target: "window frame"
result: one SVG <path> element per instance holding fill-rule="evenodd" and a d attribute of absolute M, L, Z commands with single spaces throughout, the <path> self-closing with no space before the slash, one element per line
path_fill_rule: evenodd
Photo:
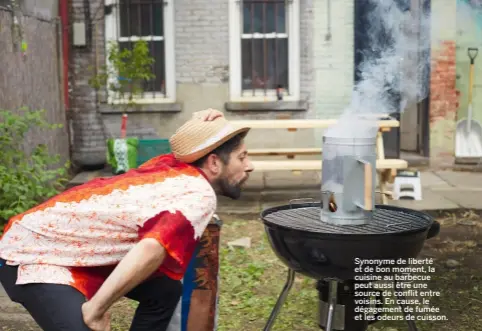
<path fill-rule="evenodd" d="M 229 69 L 230 79 L 229 94 L 231 102 L 244 102 L 248 101 L 259 102 L 270 102 L 278 100 L 274 90 L 267 91 L 267 95 L 243 95 L 241 80 L 242 74 L 242 62 L 241 58 L 242 52 L 241 42 L 242 38 L 242 30 L 243 22 L 242 18 L 243 12 L 243 0 L 229 0 Z M 283 95 L 283 101 L 300 101 L 300 12 L 299 8 L 300 4 L 300 0 L 285 0 L 287 21 L 288 45 L 288 61 L 289 89 L 290 95 Z"/>
<path fill-rule="evenodd" d="M 176 102 L 176 82 L 175 59 L 175 44 L 174 40 L 175 36 L 174 15 L 174 0 L 164 0 L 164 9 L 163 13 L 164 29 L 163 41 L 164 39 L 165 75 L 165 96 L 161 92 L 145 92 L 143 96 L 139 98 L 135 98 L 134 102 L 138 104 L 148 104 L 171 103 Z M 117 34 L 120 17 L 118 8 L 119 0 L 105 0 L 105 6 L 110 6 L 112 9 L 110 13 L 105 15 L 105 50 L 107 55 L 109 42 L 118 42 Z M 121 104 L 126 103 L 129 101 L 116 98 L 107 91 L 107 99 L 109 104 Z M 140 38 L 137 36 L 124 37 L 125 38 L 132 38 L 133 41 Z M 109 67 L 109 61 L 106 55 L 105 62 Z M 112 82 L 115 78 L 110 76 L 108 81 Z M 147 37 L 140 37 L 145 40 Z M 155 95 L 159 93 L 159 97 Z"/>

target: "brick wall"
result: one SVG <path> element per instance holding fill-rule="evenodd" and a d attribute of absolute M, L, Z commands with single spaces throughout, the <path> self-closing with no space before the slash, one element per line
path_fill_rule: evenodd
<path fill-rule="evenodd" d="M 336 118 L 340 115 L 351 96 L 353 85 L 354 59 L 354 24 L 353 20 L 354 10 L 354 4 L 353 0 L 345 0 L 331 1 L 331 12 L 327 12 L 328 7 L 327 0 L 318 0 L 314 2 L 313 51 L 313 65 L 315 76 L 314 117 L 319 118 Z M 328 25 L 331 33 L 331 37 L 326 39 L 328 31 Z"/>
<path fill-rule="evenodd" d="M 229 44 L 228 1 L 222 0 L 208 0 L 208 2 L 197 0 L 183 0 L 181 1 L 175 1 L 175 32 L 176 54 L 176 77 L 179 84 L 185 83 L 208 84 L 218 84 L 228 82 L 229 60 Z"/>
<path fill-rule="evenodd" d="M 314 20 L 311 39 L 313 44 L 312 57 L 313 74 L 312 87 L 313 91 L 312 106 L 309 113 L 309 118 L 329 119 L 338 118 L 351 97 L 353 85 L 354 59 L 354 23 L 353 19 L 354 11 L 354 0 L 345 0 L 331 1 L 331 9 L 328 13 L 328 0 L 318 0 L 313 2 Z M 316 147 L 322 147 L 322 138 L 324 130 L 318 128 L 314 133 L 314 143 Z"/>
<path fill-rule="evenodd" d="M 188 83 L 203 84 L 229 84 L 229 23 L 228 18 L 229 0 L 210 0 L 207 7 L 206 1 L 194 0 L 175 1 L 175 31 L 176 53 L 176 76 L 178 84 Z M 301 72 L 300 79 L 302 99 L 308 100 L 312 93 L 312 30 L 313 15 L 312 8 L 312 0 L 302 0 L 300 4 L 300 33 L 301 39 L 300 46 Z"/>
<path fill-rule="evenodd" d="M 303 116 L 310 118 L 314 118 L 314 111 L 316 93 L 315 84 L 316 74 L 314 70 L 314 66 L 315 62 L 314 57 L 315 53 L 314 49 L 315 47 L 313 42 L 314 38 L 318 33 L 318 26 L 314 23 L 318 21 L 315 18 L 315 6 L 318 2 L 318 0 L 301 0 L 300 5 L 300 34 L 301 38 L 300 45 L 300 81 L 300 91 L 301 99 L 306 101 L 308 109 L 307 115 L 303 114 Z"/>
<path fill-rule="evenodd" d="M 90 12 L 92 20 L 92 43 L 90 48 L 79 48 L 71 46 L 70 52 L 71 56 L 69 70 L 69 78 L 71 114 L 71 124 L 73 145 L 72 148 L 72 161 L 79 165 L 93 166 L 105 163 L 105 133 L 100 114 L 96 110 L 96 95 L 94 91 L 88 84 L 88 80 L 94 73 L 91 68 L 95 65 L 97 55 L 97 60 L 100 65 L 104 64 L 104 27 L 103 16 L 104 0 L 90 0 Z M 70 10 L 70 28 L 74 21 L 85 22 L 85 9 L 83 0 L 72 0 Z"/>
<path fill-rule="evenodd" d="M 432 124 L 442 120 L 456 121 L 456 113 L 458 106 L 458 97 L 459 93 L 456 89 L 456 65 L 455 61 L 456 55 L 456 48 L 455 41 L 444 41 L 435 54 L 432 60 L 431 78 L 430 85 L 431 92 L 430 99 L 431 108 L 430 109 L 430 123 Z M 446 132 L 450 134 L 452 132 Z"/>
<path fill-rule="evenodd" d="M 176 80 L 178 84 L 188 83 L 205 84 L 224 84 L 229 82 L 228 70 L 229 66 L 229 39 L 228 0 L 209 0 L 209 11 L 205 2 L 196 0 L 175 1 Z M 95 49 L 72 48 L 71 77 L 71 94 L 73 101 L 73 109 L 77 110 L 94 107 L 94 94 L 88 85 L 87 81 L 91 73 L 87 68 L 95 62 Z M 300 1 L 301 25 L 300 31 L 301 37 L 301 82 L 302 96 L 307 99 L 312 93 L 311 89 L 312 73 L 311 31 L 312 27 L 312 0 Z M 105 52 L 104 45 L 104 26 L 102 18 L 103 10 L 98 7 L 104 4 L 104 0 L 91 0 L 90 12 L 93 17 L 96 13 L 92 48 L 97 47 L 98 63 L 103 64 Z M 84 21 L 84 10 L 83 0 L 72 0 L 71 16 L 72 20 Z"/>
<path fill-rule="evenodd" d="M 194 111 L 207 107 L 223 108 L 229 96 L 229 41 L 228 0 L 211 0 L 207 11 L 206 1 L 184 0 L 175 0 L 176 83 L 177 101 L 182 104 L 182 111 L 177 113 L 160 113 L 129 116 L 129 126 L 156 132 L 166 138 Z M 294 118 L 331 118 L 339 116 L 351 96 L 353 86 L 354 54 L 353 34 L 354 25 L 353 18 L 354 0 L 331 1 L 331 8 L 329 13 L 327 0 L 302 0 L 300 4 L 301 39 L 300 44 L 301 66 L 301 96 L 309 106 L 307 112 L 295 112 L 286 114 Z M 456 37 L 456 1 L 433 1 L 432 6 L 432 45 L 433 69 L 431 75 L 430 144 L 432 158 L 443 157 L 453 154 L 455 121 L 457 105 L 457 93 L 455 86 L 454 41 Z M 97 24 L 94 30 L 93 46 L 91 50 L 73 49 L 70 75 L 71 101 L 74 117 L 74 155 L 89 154 L 95 159 L 102 159 L 104 155 L 104 126 L 108 127 L 108 133 L 119 128 L 119 116 L 103 117 L 105 126 L 95 111 L 95 94 L 86 82 L 89 76 L 88 68 L 95 63 L 95 47 L 97 47 L 97 59 L 99 64 L 104 64 L 104 26 L 102 17 L 103 0 L 92 0 L 90 12 Z M 282 140 L 274 131 L 273 137 L 262 137 L 252 133 L 253 141 L 265 138 L 265 146 L 296 145 L 296 141 L 284 136 Z M 276 111 L 251 112 L 229 113 L 229 118 L 276 118 L 280 113 Z M 71 18 L 84 20 L 83 0 L 72 0 Z M 302 135 L 300 140 L 313 139 L 308 135 Z M 315 132 L 315 140 L 320 140 L 320 132 Z M 325 38 L 329 29 L 331 33 L 330 38 Z"/>
<path fill-rule="evenodd" d="M 433 166 L 453 164 L 455 137 L 456 114 L 458 106 L 458 93 L 456 90 L 456 61 L 455 57 L 456 47 L 455 43 L 457 30 L 456 23 L 456 1 L 432 1 L 431 6 L 431 31 L 432 37 L 430 91 L 430 108 L 429 112 L 430 126 L 430 161 Z"/>
<path fill-rule="evenodd" d="M 174 4 L 175 12 L 175 37 L 176 85 L 177 102 L 182 104 L 182 112 L 170 112 L 129 115 L 128 129 L 135 128 L 135 132 L 145 130 L 157 132 L 161 137 L 167 137 L 196 110 L 211 107 L 222 109 L 229 96 L 229 41 L 228 0 L 212 0 L 208 2 L 199 0 L 175 0 Z M 103 162 L 105 158 L 104 130 L 107 136 L 118 131 L 120 115 L 104 115 L 100 117 L 95 110 L 95 94 L 87 82 L 92 73 L 88 68 L 95 64 L 95 47 L 99 65 L 104 64 L 104 23 L 102 19 L 104 0 L 91 0 L 90 12 L 95 22 L 93 29 L 93 43 L 91 49 L 71 48 L 70 89 L 72 111 L 73 135 L 74 144 L 73 148 L 74 160 L 86 160 L 90 163 Z M 300 54 L 301 64 L 300 81 L 301 97 L 309 106 L 315 93 L 313 66 L 313 25 L 314 19 L 313 8 L 314 0 L 301 0 L 300 5 Z M 243 113 L 228 113 L 229 118 L 274 118 L 280 114 L 276 111 L 250 112 Z M 84 13 L 83 0 L 71 0 L 71 22 L 76 20 L 84 21 Z M 292 117 L 315 117 L 309 112 L 289 113 Z M 270 137 L 275 144 L 280 144 L 279 137 Z"/>

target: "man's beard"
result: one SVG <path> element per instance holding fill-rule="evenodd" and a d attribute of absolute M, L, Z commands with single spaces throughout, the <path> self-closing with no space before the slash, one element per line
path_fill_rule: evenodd
<path fill-rule="evenodd" d="M 235 200 L 239 199 L 241 195 L 241 186 L 244 181 L 234 184 L 229 183 L 228 179 L 226 178 L 220 178 L 217 183 L 220 191 L 219 193 L 224 196 L 228 197 Z"/>

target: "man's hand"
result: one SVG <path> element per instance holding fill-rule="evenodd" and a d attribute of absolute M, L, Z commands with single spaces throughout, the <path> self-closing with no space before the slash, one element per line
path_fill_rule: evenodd
<path fill-rule="evenodd" d="M 162 263 L 166 255 L 164 247 L 156 240 L 152 238 L 145 238 L 135 245 L 120 262 L 102 285 L 94 296 L 85 305 L 86 314 L 83 319 L 102 327 L 102 323 L 106 323 L 106 315 L 108 310 L 116 301 L 142 282 L 154 272 Z M 92 329 L 95 330 L 100 330 L 104 331 L 104 329 Z"/>
<path fill-rule="evenodd" d="M 223 117 L 224 115 L 223 113 L 218 110 L 210 108 L 204 110 L 193 113 L 193 119 L 195 118 L 200 119 L 204 121 L 211 121 L 219 117 Z"/>
<path fill-rule="evenodd" d="M 82 305 L 82 311 L 83 319 L 85 323 L 91 330 L 96 331 L 110 331 L 111 327 L 110 326 L 110 313 L 107 312 L 100 316 L 98 309 L 95 308 L 90 301 L 88 301 Z"/>

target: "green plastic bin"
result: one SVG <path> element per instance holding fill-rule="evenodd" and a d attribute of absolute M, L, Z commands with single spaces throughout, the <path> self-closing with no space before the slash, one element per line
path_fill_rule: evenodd
<path fill-rule="evenodd" d="M 137 160 L 137 166 L 141 165 L 154 157 L 164 154 L 168 154 L 171 153 L 171 148 L 168 139 L 141 139 L 138 141 Z"/>

